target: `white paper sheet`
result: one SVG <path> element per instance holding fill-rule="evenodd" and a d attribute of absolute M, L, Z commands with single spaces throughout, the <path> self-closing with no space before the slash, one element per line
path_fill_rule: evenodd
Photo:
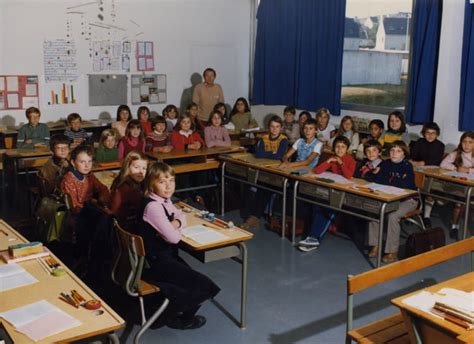
<path fill-rule="evenodd" d="M 191 239 L 201 245 L 213 243 L 221 241 L 228 239 L 227 236 L 214 230 L 210 228 L 205 227 L 201 225 L 189 227 L 182 231 L 182 235 L 186 237 Z"/>
<path fill-rule="evenodd" d="M 146 59 L 144 58 L 138 58 L 138 68 L 136 69 L 141 70 L 146 70 Z"/>
<path fill-rule="evenodd" d="M 138 88 L 132 88 L 132 89 L 131 95 L 132 103 L 140 103 L 140 89 Z"/>
<path fill-rule="evenodd" d="M 143 85 L 141 85 L 140 88 L 140 94 L 143 95 L 148 95 L 149 93 L 149 86 Z"/>
<path fill-rule="evenodd" d="M 159 102 L 166 102 L 166 93 L 164 92 L 159 92 L 158 95 Z"/>
<path fill-rule="evenodd" d="M 140 56 L 144 56 L 145 54 L 145 42 L 138 42 L 138 55 Z"/>
<path fill-rule="evenodd" d="M 34 106 L 34 107 L 38 107 L 38 97 L 24 97 L 22 98 L 23 108 L 28 108 Z"/>
<path fill-rule="evenodd" d="M 7 87 L 7 91 L 18 91 L 18 77 L 14 76 L 10 76 L 6 78 Z"/>
<path fill-rule="evenodd" d="M 391 186 L 374 183 L 369 183 L 362 186 L 368 188 L 374 191 L 378 191 L 383 192 L 388 194 L 401 195 L 405 194 L 407 190 Z"/>
<path fill-rule="evenodd" d="M 37 96 L 37 85 L 35 84 L 26 84 L 25 87 L 25 95 L 28 96 Z"/>
<path fill-rule="evenodd" d="M 451 171 L 449 172 L 445 172 L 444 174 L 449 176 L 461 178 L 465 178 L 471 180 L 473 180 L 474 178 L 474 174 L 464 173 L 455 171 Z"/>
<path fill-rule="evenodd" d="M 19 95 L 16 93 L 8 93 L 7 96 L 7 103 L 9 108 L 19 108 Z"/>
<path fill-rule="evenodd" d="M 146 69 L 149 70 L 154 70 L 154 62 L 153 58 L 146 58 Z"/>
<path fill-rule="evenodd" d="M 0 265 L 0 278 L 4 277 L 9 276 L 20 273 L 25 272 L 25 269 L 19 265 L 17 264 L 3 264 L 5 265 Z"/>
<path fill-rule="evenodd" d="M 355 183 L 353 182 L 338 174 L 337 174 L 330 172 L 324 172 L 322 173 L 317 175 L 318 178 L 324 178 L 333 180 L 337 183 L 344 184 L 351 184 Z"/>
<path fill-rule="evenodd" d="M 35 320 L 51 311 L 55 310 L 57 308 L 55 306 L 45 300 L 42 300 L 37 302 L 7 311 L 0 314 L 0 316 L 6 320 L 15 327 L 17 328 L 30 322 Z"/>
<path fill-rule="evenodd" d="M 7 290 L 16 288 L 32 284 L 38 282 L 38 280 L 32 276 L 32 275 L 25 271 L 24 272 L 0 278 L 0 292 Z"/>
<path fill-rule="evenodd" d="M 153 46 L 152 42 L 145 42 L 145 54 L 143 55 L 152 56 L 153 54 Z"/>
<path fill-rule="evenodd" d="M 140 83 L 140 78 L 135 76 L 133 76 L 132 79 L 132 85 L 139 85 Z"/>
<path fill-rule="evenodd" d="M 157 78 L 157 88 L 161 90 L 165 90 L 166 88 L 166 77 L 164 76 L 160 76 L 160 74 Z"/>

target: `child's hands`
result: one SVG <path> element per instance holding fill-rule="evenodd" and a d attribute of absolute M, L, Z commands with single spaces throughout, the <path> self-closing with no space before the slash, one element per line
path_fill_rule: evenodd
<path fill-rule="evenodd" d="M 172 226 L 176 229 L 178 229 L 180 226 L 180 222 L 178 220 L 175 220 L 171 221 Z"/>
<path fill-rule="evenodd" d="M 171 152 L 171 151 L 173 148 L 173 146 L 164 146 L 163 148 L 162 146 L 162 151 L 163 153 L 167 153 Z"/>
<path fill-rule="evenodd" d="M 278 167 L 278 168 L 283 170 L 284 169 L 288 169 L 286 168 L 290 167 L 291 163 L 287 162 L 282 162 Z"/>
<path fill-rule="evenodd" d="M 27 139 L 23 142 L 26 144 L 31 144 L 33 142 L 32 139 Z"/>
<path fill-rule="evenodd" d="M 469 173 L 470 171 L 470 169 L 466 167 L 461 166 L 457 168 L 457 171 L 463 173 Z"/>
<path fill-rule="evenodd" d="M 34 145 L 34 148 L 47 148 L 45 144 L 43 143 L 38 143 Z"/>
<path fill-rule="evenodd" d="M 188 145 L 188 148 L 196 150 L 199 150 L 201 147 L 202 146 L 200 142 L 198 141 L 195 142 Z"/>
<path fill-rule="evenodd" d="M 380 167 L 375 167 L 377 168 L 373 169 L 372 173 L 374 174 L 378 174 L 380 170 Z"/>
<path fill-rule="evenodd" d="M 81 139 L 74 139 L 72 143 L 72 145 L 77 146 L 84 142 L 84 139 L 80 138 Z"/>

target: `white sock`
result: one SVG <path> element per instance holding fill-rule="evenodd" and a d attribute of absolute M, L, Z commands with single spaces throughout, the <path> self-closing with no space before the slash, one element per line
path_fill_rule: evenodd
<path fill-rule="evenodd" d="M 451 229 L 452 230 L 458 230 L 459 228 L 459 224 L 452 224 Z"/>
<path fill-rule="evenodd" d="M 431 213 L 433 206 L 434 203 L 431 203 L 425 202 L 424 207 L 424 216 L 422 217 L 426 218 L 430 218 Z"/>

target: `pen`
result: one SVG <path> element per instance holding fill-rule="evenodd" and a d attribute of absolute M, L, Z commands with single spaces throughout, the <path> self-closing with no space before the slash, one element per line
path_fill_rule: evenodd
<path fill-rule="evenodd" d="M 214 229 L 220 230 L 222 228 L 220 227 L 215 226 L 217 225 L 212 225 L 205 223 L 201 224 L 206 227 L 208 227 Z"/>
<path fill-rule="evenodd" d="M 62 297 L 58 297 L 60 300 L 68 304 L 77 308 L 79 307 L 77 307 L 73 304 L 68 301 L 64 298 Z"/>

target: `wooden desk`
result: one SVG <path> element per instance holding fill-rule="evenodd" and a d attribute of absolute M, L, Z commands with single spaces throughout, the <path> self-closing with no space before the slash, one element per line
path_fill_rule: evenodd
<path fill-rule="evenodd" d="M 240 328 L 245 329 L 247 288 L 247 273 L 248 259 L 247 248 L 244 242 L 253 238 L 253 234 L 237 227 L 227 228 L 213 229 L 228 237 L 226 240 L 215 243 L 204 245 L 199 244 L 191 239 L 183 237 L 181 241 L 181 248 L 203 263 L 208 263 L 229 258 L 241 264 L 241 291 Z M 209 222 L 205 221 L 197 216 L 198 210 L 179 201 L 176 206 L 189 208 L 193 211 L 190 213 L 186 213 L 186 218 L 189 226 L 199 225 L 204 223 L 209 225 Z"/>
<path fill-rule="evenodd" d="M 474 290 L 474 271 L 466 274 L 403 296 L 392 300 L 392 304 L 400 308 L 402 314 L 407 327 L 411 343 L 437 343 L 441 344 L 456 343 L 474 343 L 474 330 L 469 331 L 462 327 L 449 321 L 442 319 L 431 314 L 409 306 L 403 303 L 404 299 L 413 295 L 421 291 L 436 292 L 443 288 L 447 287 L 461 290 L 469 292 Z"/>
<path fill-rule="evenodd" d="M 231 156 L 218 156 L 222 162 L 221 169 L 221 214 L 223 215 L 225 211 L 225 179 L 231 180 L 258 188 L 271 191 L 278 194 L 282 195 L 282 227 L 281 237 L 285 238 L 286 206 L 286 199 L 288 180 L 289 174 L 282 171 L 269 169 L 269 167 L 275 167 L 280 164 L 280 160 L 264 159 L 259 159 L 249 153 L 236 153 Z"/>
<path fill-rule="evenodd" d="M 415 169 L 415 175 L 421 176 L 423 178 L 423 185 L 420 192 L 425 195 L 451 202 L 463 204 L 465 207 L 462 239 L 467 238 L 468 226 L 472 192 L 474 187 L 474 180 L 463 179 L 446 175 L 445 173 L 451 171 L 439 168 L 433 169 Z"/>
<path fill-rule="evenodd" d="M 118 339 L 114 332 L 125 325 L 124 320 L 64 265 L 58 258 L 51 254 L 62 266 L 67 272 L 66 276 L 60 277 L 55 277 L 46 272 L 35 259 L 18 264 L 40 281 L 33 284 L 1 292 L 0 313 L 42 300 L 46 300 L 75 318 L 82 322 L 82 325 L 46 338 L 36 343 L 69 342 L 101 335 L 108 335 L 114 343 L 119 343 Z M 57 299 L 62 291 L 68 293 L 74 288 L 87 299 L 96 299 L 101 301 L 104 314 L 96 316 L 92 312 L 81 307 L 77 309 Z M 9 234 L 8 237 L 0 231 L 0 249 L 4 249 L 9 245 L 28 241 L 2 220 L 0 220 L 0 229 Z M 2 320 L 2 322 L 15 343 L 35 343 L 24 335 L 18 332 L 8 323 Z M 14 237 L 16 241 L 8 241 L 9 237 Z"/>
<path fill-rule="evenodd" d="M 159 161 L 165 161 L 178 159 L 182 159 L 195 158 L 200 157 L 204 159 L 210 156 L 215 156 L 221 154 L 228 154 L 237 152 L 241 152 L 245 150 L 243 147 L 237 146 L 232 146 L 228 147 L 215 147 L 209 148 L 205 147 L 201 149 L 197 150 L 190 150 L 186 151 L 182 150 L 177 150 L 173 149 L 172 151 L 168 153 L 148 152 L 146 153 L 151 159 Z"/>

